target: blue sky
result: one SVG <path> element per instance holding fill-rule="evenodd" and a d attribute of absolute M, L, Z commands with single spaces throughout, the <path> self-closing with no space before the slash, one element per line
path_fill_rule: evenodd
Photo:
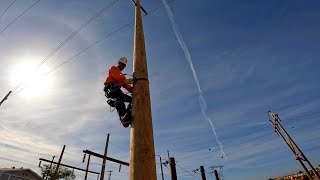
<path fill-rule="evenodd" d="M 204 165 L 208 179 L 212 179 L 210 166 L 222 165 L 225 179 L 261 180 L 297 172 L 302 169 L 282 140 L 274 133 L 268 121 L 267 111 L 278 113 L 284 125 L 305 154 L 314 165 L 320 165 L 319 124 L 318 117 L 320 113 L 319 59 L 320 3 L 316 1 L 239 1 L 205 0 L 201 1 L 177 0 L 168 5 L 172 12 L 176 30 L 174 30 L 166 9 L 162 8 L 143 18 L 144 25 L 149 73 L 155 145 L 155 153 L 166 159 L 168 149 L 171 156 L 176 157 L 178 178 L 183 180 L 200 179 L 200 173 L 191 172 Z M 109 156 L 125 161 L 129 161 L 129 129 L 122 128 L 115 111 L 111 112 L 102 91 L 102 87 L 108 68 L 116 63 L 116 59 L 122 56 L 128 57 L 130 62 L 124 73 L 132 74 L 133 24 L 129 25 L 82 53 L 47 76 L 43 75 L 67 60 L 102 37 L 124 25 L 133 21 L 134 7 L 130 1 L 120 0 L 106 12 L 95 19 L 72 38 L 36 71 L 33 69 L 79 27 L 111 1 L 104 0 L 94 1 L 74 0 L 66 1 L 58 0 L 49 2 L 42 0 L 33 7 L 0 34 L 0 68 L 0 97 L 4 97 L 8 91 L 13 89 L 25 78 L 18 90 L 0 108 L 0 168 L 12 166 L 30 168 L 38 173 L 38 158 L 50 159 L 53 155 L 58 156 L 63 145 L 67 145 L 65 154 L 62 162 L 84 168 L 82 150 L 87 149 L 102 153 L 104 148 L 106 134 L 110 132 Z M 20 14 L 37 1 L 21 0 L 15 2 L 0 19 L 0 27 L 1 31 Z M 112 179 L 128 179 L 128 168 L 124 166 L 119 174 L 117 164 L 108 163 L 106 170 L 113 170 Z M 210 124 L 204 116 L 202 107 L 199 103 L 199 86 L 207 107 L 204 113 L 213 124 L 226 156 L 224 158 Z M 142 1 L 143 6 L 149 11 L 162 5 L 162 0 Z M 101 160 L 91 158 L 90 170 L 100 171 Z M 0 14 L 14 1 L 4 0 L 0 2 Z M 158 156 L 156 157 L 158 178 L 161 179 Z M 182 49 L 177 34 L 182 37 L 186 49 Z M 170 178 L 168 168 L 164 167 L 165 180 Z M 75 172 L 78 178 L 84 178 L 83 172 Z M 190 59 L 186 58 L 185 52 L 190 53 Z M 30 72 L 38 72 L 34 76 L 29 76 Z M 95 175 L 89 175 L 89 179 L 96 179 Z M 194 78 L 196 73 L 198 83 Z"/>

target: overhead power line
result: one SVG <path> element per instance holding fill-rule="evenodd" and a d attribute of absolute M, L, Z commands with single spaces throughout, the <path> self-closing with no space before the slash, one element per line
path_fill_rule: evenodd
<path fill-rule="evenodd" d="M 197 148 L 193 150 L 183 151 L 183 153 L 187 153 L 199 151 L 204 150 L 202 145 L 206 146 L 207 147 L 212 149 L 219 146 L 212 146 L 208 147 L 208 145 L 207 141 L 202 141 L 204 142 L 198 142 L 189 144 L 189 143 L 182 146 L 184 147 L 180 148 L 174 148 L 169 150 L 175 151 L 179 151 L 181 149 L 186 150 L 185 146 L 194 147 L 196 147 Z M 234 141 L 238 141 L 237 142 L 242 139 L 244 140 L 248 138 L 244 138 L 250 136 L 251 136 L 257 132 L 261 133 L 262 132 L 268 128 L 270 127 L 266 126 L 269 124 L 264 124 L 265 127 L 261 128 L 262 129 L 250 130 L 251 133 L 250 134 L 246 134 L 243 136 L 237 136 L 237 138 L 233 139 L 229 139 L 225 141 L 222 141 L 223 144 L 228 144 Z M 198 149 L 201 148 L 203 149 Z M 190 140 L 190 137 L 189 138 Z"/>
<path fill-rule="evenodd" d="M 103 13 L 107 11 L 111 7 L 119 1 L 120 0 L 115 0 L 113 1 L 107 5 L 97 13 L 89 19 L 84 23 L 77 29 L 71 34 L 63 41 L 50 53 L 49 54 L 46 58 L 42 60 L 38 66 L 40 66 L 42 65 L 53 55 L 65 44 L 80 31 L 95 19 L 101 15 Z"/>
<path fill-rule="evenodd" d="M 252 145 L 253 146 L 250 146 L 243 148 L 237 150 L 226 154 L 228 155 L 235 154 L 242 151 L 247 149 L 250 148 L 257 146 L 272 140 L 276 139 L 278 137 L 275 137 L 268 139 L 264 141 L 262 141 Z M 316 130 L 320 128 L 320 127 L 316 127 L 316 128 L 309 129 L 307 130 L 303 130 L 296 133 L 293 133 L 293 135 L 299 134 L 303 134 L 312 133 L 311 130 Z"/>
<path fill-rule="evenodd" d="M 8 10 L 16 1 L 17 0 L 14 0 L 5 10 L 0 16 L 0 21 L 3 16 Z"/>
<path fill-rule="evenodd" d="M 223 142 L 224 143 L 229 143 L 236 140 L 239 141 L 239 139 L 241 139 L 245 137 L 250 136 L 256 132 L 262 132 L 262 130 L 264 130 L 269 129 L 269 128 L 268 124 L 263 124 L 264 127 L 260 129 L 257 129 L 253 131 L 249 131 L 252 132 L 243 136 L 239 136 L 235 139 L 228 140 Z M 319 114 L 320 112 L 318 111 L 314 112 L 297 114 L 293 116 L 290 116 L 288 120 L 288 118 L 284 119 L 285 121 L 297 118 L 300 117 L 298 118 Z M 273 134 L 274 133 L 269 133 L 252 139 L 251 138 L 246 141 L 243 141 L 243 142 L 239 144 L 235 144 L 230 146 L 225 147 L 226 149 L 230 148 L 234 146 L 238 146 L 254 140 L 257 139 Z M 203 151 L 207 149 L 199 149 L 199 145 L 202 145 L 199 143 L 193 143 L 191 144 L 187 144 L 183 147 L 185 150 L 185 146 L 192 146 L 197 145 L 198 149 L 181 152 L 179 153 L 190 153 L 194 152 Z M 301 126 L 312 124 L 317 122 L 315 121 L 316 122 L 312 122 L 300 124 L 298 125 Z M 194 155 L 188 155 L 184 157 L 178 157 L 181 158 L 186 158 Z M 212 149 L 218 146 L 214 146 L 208 148 Z M 179 149 L 170 149 L 171 151 L 175 151 Z M 170 139 L 166 141 L 171 141 L 176 139 Z M 211 152 L 205 152 L 208 154 Z M 247 139 L 246 137 L 244 140 Z"/>
<path fill-rule="evenodd" d="M 237 146 L 248 143 L 249 142 L 251 142 L 258 139 L 266 137 L 274 133 L 269 133 L 267 134 L 253 138 L 254 139 L 250 139 L 247 141 L 241 142 L 243 143 L 236 144 L 229 146 L 225 147 L 225 149 L 227 149 Z M 214 151 L 208 150 L 210 151 L 200 154 L 198 153 L 185 156 L 180 157 L 178 158 L 184 159 L 192 157 L 192 158 L 197 156 L 201 156 L 206 154 L 210 154 L 211 153 L 216 151 Z M 192 151 L 195 152 L 197 151 Z M 202 150 L 204 150 L 203 148 Z"/>
<path fill-rule="evenodd" d="M 132 21 L 124 25 L 113 31 L 107 35 L 104 36 L 99 39 L 92 44 L 82 50 L 70 58 L 63 62 L 47 73 L 42 76 L 44 77 L 48 75 L 53 72 L 59 68 L 77 57 L 92 47 L 96 45 L 102 41 L 106 39 L 114 34 L 119 31 L 133 23 L 135 21 Z M 164 7 L 164 5 L 161 5 L 156 8 L 152 10 L 148 13 L 148 15 L 154 12 L 162 7 Z M 21 89 L 13 94 L 13 95 L 17 94 L 26 88 L 23 88 Z M 14 90 L 16 91 L 22 84 L 21 82 Z M 173 0 L 167 3 L 168 4 L 172 3 L 177 0 Z M 145 16 L 147 15 L 143 15 L 143 17 Z M 119 0 L 115 0 L 117 1 Z"/>
<path fill-rule="evenodd" d="M 89 19 L 79 27 L 72 33 L 63 41 L 53 50 L 36 66 L 35 70 L 37 70 L 39 68 L 47 61 L 61 48 L 72 38 L 80 31 L 95 19 L 101 15 L 101 14 L 105 12 L 116 3 L 120 0 L 115 0 L 105 6 L 97 13 Z M 23 83 L 23 81 L 22 81 L 12 90 L 13 92 L 17 90 Z"/>
<path fill-rule="evenodd" d="M 188 171 L 183 168 L 177 164 L 175 165 L 184 171 L 192 176 L 196 179 L 199 179 L 197 177 Z"/>
<path fill-rule="evenodd" d="M 278 137 L 274 137 L 269 139 L 268 139 L 264 141 L 259 141 L 261 142 L 251 145 L 253 146 L 248 146 L 244 148 L 239 149 L 235 151 L 228 153 L 226 154 L 228 155 L 240 152 L 249 148 L 251 148 L 259 145 L 264 143 L 268 141 L 270 141 L 277 138 Z"/>
<path fill-rule="evenodd" d="M 113 143 L 109 141 L 109 143 L 127 152 L 129 151 L 129 149 L 122 147 Z"/>
<path fill-rule="evenodd" d="M 2 33 L 10 26 L 22 16 L 33 7 L 39 2 L 41 1 L 39 0 L 38 0 L 30 6 L 24 11 L 19 15 L 12 21 L 3 29 L 1 30 L 0 35 Z"/>

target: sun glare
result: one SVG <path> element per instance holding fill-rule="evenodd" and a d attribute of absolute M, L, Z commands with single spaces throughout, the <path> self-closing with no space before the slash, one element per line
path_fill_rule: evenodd
<path fill-rule="evenodd" d="M 48 93 L 48 89 L 53 85 L 53 77 L 49 75 L 45 76 L 45 75 L 49 70 L 48 65 L 47 67 L 44 63 L 40 68 L 36 68 L 38 64 L 32 63 L 29 62 L 31 61 L 25 61 L 25 62 L 15 65 L 13 69 L 12 70 L 12 76 L 11 81 L 14 86 L 16 86 L 22 83 L 21 86 L 15 91 L 18 91 L 23 88 L 25 88 L 20 92 L 23 94 L 28 96 L 37 97 L 44 95 Z"/>

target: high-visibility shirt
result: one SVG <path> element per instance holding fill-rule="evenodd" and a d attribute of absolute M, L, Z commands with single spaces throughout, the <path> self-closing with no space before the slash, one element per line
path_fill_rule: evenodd
<path fill-rule="evenodd" d="M 118 67 L 113 66 L 109 69 L 108 74 L 104 83 L 105 86 L 108 83 L 113 82 L 118 84 L 124 88 L 131 93 L 132 91 L 132 87 L 128 84 L 125 83 L 126 78 L 124 74 L 122 73 Z"/>

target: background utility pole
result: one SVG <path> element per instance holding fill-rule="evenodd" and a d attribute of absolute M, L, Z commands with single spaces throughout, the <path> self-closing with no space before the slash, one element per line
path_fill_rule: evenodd
<path fill-rule="evenodd" d="M 313 172 L 315 179 L 320 180 L 320 177 L 318 173 L 310 162 L 290 136 L 281 124 L 280 121 L 281 121 L 278 115 L 279 114 L 275 114 L 269 111 L 268 113 L 270 118 L 271 117 L 274 119 L 274 122 L 270 119 L 269 120 L 274 129 L 275 132 L 283 139 L 290 149 L 294 155 L 296 159 L 297 160 L 298 160 L 305 171 L 310 180 L 312 180 L 313 179 L 311 174 L 308 170 L 306 166 L 304 165 L 303 161 L 306 161 L 307 163 L 310 167 Z M 281 131 L 283 131 L 285 134 L 287 138 L 286 138 L 282 135 Z"/>
<path fill-rule="evenodd" d="M 170 168 L 171 176 L 171 180 L 177 180 L 176 168 L 175 159 L 172 157 L 169 158 Z"/>
<path fill-rule="evenodd" d="M 65 145 L 64 145 L 59 159 L 55 172 L 53 178 L 53 180 L 56 180 L 57 179 L 59 167 L 62 159 L 63 154 L 65 149 Z"/>
<path fill-rule="evenodd" d="M 217 170 L 214 170 L 214 174 L 216 178 L 216 180 L 219 180 L 219 176 Z"/>
<path fill-rule="evenodd" d="M 100 180 L 104 180 L 104 175 L 106 162 L 106 158 L 104 158 L 103 157 L 101 172 Z M 107 155 L 108 148 L 109 138 L 109 132 L 107 135 L 107 138 L 105 146 L 104 156 L 106 157 Z"/>
<path fill-rule="evenodd" d="M 107 171 L 109 172 L 108 176 L 109 174 L 108 180 L 111 180 L 111 176 L 113 171 Z"/>
<path fill-rule="evenodd" d="M 160 161 L 160 165 L 161 169 L 162 180 L 164 180 L 163 170 L 162 163 L 163 165 L 161 157 L 159 154 Z"/>
<path fill-rule="evenodd" d="M 205 171 L 203 166 L 200 166 L 200 171 L 202 180 L 206 180 Z"/>
<path fill-rule="evenodd" d="M 217 166 L 211 166 L 210 168 L 212 169 L 212 173 L 214 173 L 216 178 L 216 180 L 223 180 L 224 178 L 223 171 L 223 167 L 225 166 L 219 165 Z M 216 170 L 217 168 L 219 171 L 219 172 Z"/>
<path fill-rule="evenodd" d="M 53 163 L 55 157 L 54 155 L 50 164 L 48 173 L 46 175 L 45 179 L 48 179 L 49 175 L 49 172 L 51 172 L 52 163 Z M 41 162 L 41 161 L 40 160 L 40 162 Z"/>
<path fill-rule="evenodd" d="M 133 63 L 133 76 L 135 77 L 132 95 L 133 99 L 132 104 L 132 119 L 130 137 L 130 180 L 156 180 L 156 168 L 155 157 L 154 142 L 152 122 L 150 97 L 148 75 L 148 71 L 146 58 L 146 54 L 143 29 L 140 6 L 140 0 L 137 0 L 135 10 L 135 25 L 134 40 Z"/>
<path fill-rule="evenodd" d="M 161 155 L 157 155 L 155 156 L 159 156 L 160 164 L 161 170 L 162 180 L 164 180 L 163 170 L 162 163 L 163 165 Z"/>
<path fill-rule="evenodd" d="M 84 180 L 87 180 L 88 171 L 89 169 L 90 159 L 91 155 L 89 155 L 87 163 L 86 171 Z"/>

